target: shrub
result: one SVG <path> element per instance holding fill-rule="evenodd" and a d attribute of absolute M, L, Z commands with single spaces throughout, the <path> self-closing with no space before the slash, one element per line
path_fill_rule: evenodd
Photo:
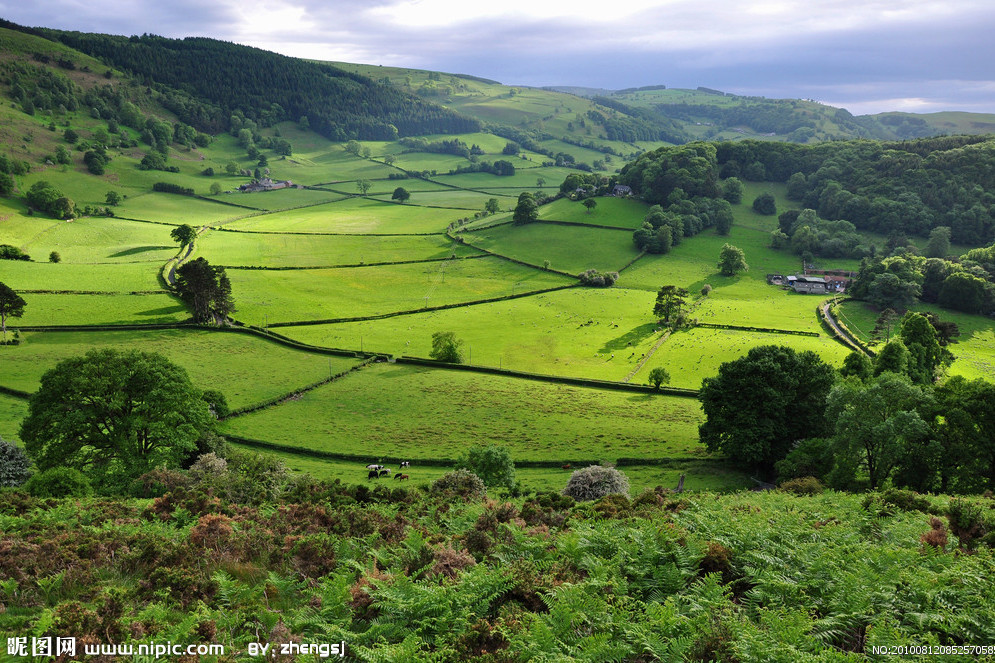
<path fill-rule="evenodd" d="M 709 295 L 713 289 L 711 285 L 706 283 L 702 288 L 700 292 L 703 297 L 705 297 Z"/>
<path fill-rule="evenodd" d="M 936 549 L 940 550 L 944 550 L 948 542 L 947 530 L 942 521 L 934 516 L 930 516 L 930 523 L 931 529 L 927 532 L 921 535 L 920 539 L 923 544 L 931 546 Z"/>
<path fill-rule="evenodd" d="M 825 489 L 824 485 L 816 477 L 809 476 L 792 479 L 784 482 L 779 486 L 780 490 L 798 495 L 813 495 L 822 493 Z"/>
<path fill-rule="evenodd" d="M 191 477 L 198 481 L 209 479 L 220 476 L 228 472 L 228 462 L 214 453 L 207 453 L 199 456 L 197 460 L 189 469 L 189 473 Z"/>
<path fill-rule="evenodd" d="M 987 533 L 988 528 L 984 517 L 984 512 L 980 506 L 965 499 L 953 498 L 949 504 L 947 516 L 949 522 L 950 530 L 958 537 L 961 549 L 970 550 L 974 548 L 976 539 L 984 537 Z"/>
<path fill-rule="evenodd" d="M 49 263 L 58 263 L 61 261 L 61 257 L 60 253 L 56 251 L 51 251 L 49 257 Z"/>
<path fill-rule="evenodd" d="M 562 493 L 579 501 L 586 501 L 595 500 L 610 494 L 617 494 L 628 495 L 629 489 L 629 483 L 625 474 L 615 468 L 597 465 L 574 471 Z"/>
<path fill-rule="evenodd" d="M 221 419 L 227 417 L 231 411 L 226 399 L 223 393 L 217 390 L 209 390 L 203 390 L 202 399 L 207 403 L 215 418 Z"/>
<path fill-rule="evenodd" d="M 24 487 L 32 496 L 45 498 L 50 497 L 58 498 L 69 497 L 84 497 L 92 495 L 93 490 L 88 479 L 77 468 L 55 467 L 32 476 L 25 482 Z"/>
<path fill-rule="evenodd" d="M 472 445 L 456 462 L 456 468 L 468 469 L 479 477 L 486 486 L 502 486 L 510 490 L 515 488 L 515 470 L 514 463 L 507 448 L 496 445 Z"/>
<path fill-rule="evenodd" d="M 30 476 L 30 461 L 23 449 L 0 438 L 0 487 L 12 487 L 22 485 Z"/>
<path fill-rule="evenodd" d="M 594 269 L 590 269 L 577 275 L 583 285 L 591 287 L 611 287 L 617 280 L 619 276 L 618 272 L 600 272 Z"/>
<path fill-rule="evenodd" d="M 462 497 L 467 500 L 482 499 L 486 496 L 486 488 L 482 479 L 472 472 L 466 469 L 459 469 L 443 475 L 431 485 L 431 492 L 438 494 L 448 494 Z"/>

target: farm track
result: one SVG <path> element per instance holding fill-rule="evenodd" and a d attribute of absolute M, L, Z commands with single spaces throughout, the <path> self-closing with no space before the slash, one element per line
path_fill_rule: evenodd
<path fill-rule="evenodd" d="M 856 351 L 869 356 L 866 350 L 858 344 L 842 329 L 833 316 L 830 310 L 831 302 L 827 301 L 822 306 L 823 317 L 833 330 L 837 339 L 845 345 Z"/>

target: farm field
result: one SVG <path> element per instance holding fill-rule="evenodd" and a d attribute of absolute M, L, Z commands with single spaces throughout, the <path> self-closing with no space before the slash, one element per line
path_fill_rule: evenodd
<path fill-rule="evenodd" d="M 272 234 L 213 231 L 199 235 L 196 244 L 196 255 L 203 256 L 213 264 L 232 266 L 293 267 L 324 266 L 448 258 L 454 255 L 461 257 L 480 254 L 471 248 L 454 242 L 443 235 L 417 236 L 378 236 L 374 237 L 341 235 L 335 236 L 276 233 Z"/>
<path fill-rule="evenodd" d="M 471 364 L 537 373 L 622 381 L 637 365 L 641 355 L 653 347 L 659 335 L 652 313 L 655 294 L 635 290 L 574 288 L 499 302 L 416 314 L 382 320 L 279 328 L 280 333 L 305 343 L 421 357 L 429 357 L 432 333 L 452 329 L 465 344 L 463 350 Z"/>
<path fill-rule="evenodd" d="M 24 315 L 13 323 L 14 328 L 26 326 L 147 324 L 158 324 L 179 322 L 191 319 L 190 310 L 177 298 L 162 290 L 160 294 L 136 295 L 125 294 L 85 295 L 25 293 L 22 297 L 27 302 Z"/>
<path fill-rule="evenodd" d="M 631 234 L 626 231 L 555 225 L 538 222 L 521 226 L 505 225 L 475 232 L 465 231 L 461 235 L 468 244 L 494 253 L 514 258 L 542 268 L 548 259 L 550 269 L 576 274 L 592 268 L 602 271 L 617 271 L 638 257 L 639 253 L 631 240 Z"/>
<path fill-rule="evenodd" d="M 19 443 L 18 433 L 21 421 L 27 414 L 27 400 L 0 393 L 0 438 L 8 442 Z M 0 359 L 3 355 L 4 346 L 0 346 Z"/>
<path fill-rule="evenodd" d="M 323 356 L 289 348 L 243 333 L 190 329 L 168 329 L 143 331 L 61 332 L 24 332 L 19 346 L 0 346 L 3 368 L 0 374 L 0 385 L 24 391 L 37 390 L 42 373 L 54 367 L 57 362 L 92 349 L 140 350 L 160 353 L 187 370 L 194 385 L 201 389 L 218 389 L 224 394 L 232 408 L 244 407 L 276 397 L 343 371 L 358 363 L 359 359 Z"/>
<path fill-rule="evenodd" d="M 850 350 L 827 336 L 814 337 L 715 329 L 697 328 L 674 333 L 656 352 L 635 376 L 633 382 L 645 382 L 650 371 L 657 366 L 665 368 L 672 377 L 670 386 L 694 389 L 699 389 L 704 378 L 717 375 L 720 364 L 745 356 L 751 348 L 764 345 L 779 345 L 791 348 L 798 352 L 813 351 L 829 364 L 839 368 Z"/>
<path fill-rule="evenodd" d="M 402 182 L 397 185 L 409 191 L 411 196 L 406 205 L 416 207 L 438 207 L 456 210 L 464 215 L 483 210 L 485 205 L 490 198 L 497 198 L 501 206 L 506 209 L 512 209 L 517 201 L 517 195 L 505 193 L 501 194 L 494 194 L 454 189 L 441 188 L 430 191 L 422 191 L 408 190 Z M 394 189 L 382 194 L 374 194 L 374 198 L 387 202 L 391 202 Z"/>
<path fill-rule="evenodd" d="M 495 257 L 439 262 L 346 268 L 284 271 L 233 270 L 229 272 L 233 290 L 238 296 L 238 319 L 253 324 L 371 316 L 505 296 L 518 292 L 537 290 L 572 284 L 574 280 L 560 275 L 517 265 Z"/>
<path fill-rule="evenodd" d="M 947 348 L 954 354 L 955 359 L 948 369 L 949 375 L 960 375 L 968 379 L 982 379 L 991 380 L 995 374 L 995 328 L 991 321 L 982 316 L 966 314 L 929 304 L 919 303 L 911 308 L 918 312 L 929 311 L 936 313 L 942 320 L 957 323 L 960 334 Z M 841 317 L 849 330 L 864 341 L 874 345 L 875 341 L 871 336 L 876 320 L 880 313 L 861 301 L 849 300 L 840 304 Z"/>
<path fill-rule="evenodd" d="M 540 220 L 552 220 L 586 224 L 610 226 L 635 230 L 641 227 L 649 208 L 646 204 L 632 199 L 605 197 L 594 197 L 597 206 L 589 212 L 580 201 L 572 201 L 566 198 L 559 199 L 541 207 L 539 216 Z"/>
<path fill-rule="evenodd" d="M 162 265 L 156 263 L 84 264 L 33 262 L 6 260 L 2 264 L 3 281 L 10 287 L 16 290 L 119 292 L 146 291 L 157 291 L 162 289 L 157 277 Z"/>
<path fill-rule="evenodd" d="M 188 196 L 154 192 L 129 197 L 121 202 L 114 210 L 116 216 L 131 219 L 175 225 L 187 224 L 195 226 L 218 224 L 230 219 L 252 214 L 255 210 L 249 208 L 212 202 Z M 163 228 L 165 239 L 169 237 L 169 228 Z"/>
<path fill-rule="evenodd" d="M 484 444 L 494 442 L 507 446 L 516 460 L 597 461 L 628 457 L 642 458 L 701 457 L 704 453 L 697 440 L 697 426 L 703 421 L 699 403 L 694 399 L 563 386 L 504 377 L 385 364 L 371 366 L 279 406 L 227 420 L 223 430 L 244 437 L 329 452 L 409 457 L 413 460 L 454 459 L 464 451 L 468 440 Z"/>
<path fill-rule="evenodd" d="M 170 228 L 161 225 L 135 222 L 115 218 L 87 217 L 68 222 L 58 222 L 19 245 L 38 262 L 47 260 L 50 251 L 58 251 L 62 263 L 98 264 L 103 263 L 133 263 L 137 262 L 162 264 L 177 253 L 178 246 L 169 236 Z"/>
<path fill-rule="evenodd" d="M 733 277 L 730 281 L 715 289 L 706 297 L 702 297 L 692 316 L 704 323 L 722 324 L 813 332 L 823 332 L 815 309 L 827 296 L 800 294 L 750 278 Z"/>
<path fill-rule="evenodd" d="M 224 224 L 227 229 L 278 232 L 361 234 L 367 233 L 408 234 L 443 233 L 447 225 L 466 214 L 458 210 L 429 208 L 391 203 L 375 199 L 353 198 L 337 202 L 268 214 L 252 216 Z"/>

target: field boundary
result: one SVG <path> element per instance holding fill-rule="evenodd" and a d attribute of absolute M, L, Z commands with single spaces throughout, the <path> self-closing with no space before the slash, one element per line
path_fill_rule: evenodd
<path fill-rule="evenodd" d="M 238 266 L 224 265 L 225 269 L 232 270 L 261 270 L 284 271 L 304 270 L 337 269 L 384 266 L 438 262 L 457 260 L 478 259 L 492 257 L 484 254 L 465 256 L 453 256 L 441 258 L 435 258 L 363 263 L 316 266 Z"/>
<path fill-rule="evenodd" d="M 350 322 L 358 322 L 385 319 L 395 317 L 479 305 L 504 301 L 572 288 L 580 287 L 579 283 L 570 284 L 487 299 L 434 306 L 417 309 L 365 316 L 315 320 L 268 323 L 267 328 L 273 328 L 330 324 L 336 324 Z"/>
<path fill-rule="evenodd" d="M 445 232 L 401 233 L 357 233 L 335 232 L 314 232 L 292 231 L 264 231 L 229 228 L 221 226 L 209 226 L 212 231 L 252 234 L 277 235 L 314 236 L 343 236 L 366 237 L 402 237 L 413 236 L 417 237 L 430 236 L 443 236 L 448 234 Z M 236 219 L 232 221 L 242 220 Z"/>
<path fill-rule="evenodd" d="M 821 335 L 817 332 L 768 328 L 721 324 L 715 323 L 697 323 L 693 326 L 701 328 L 721 329 L 737 331 L 744 331 L 764 333 L 807 336 L 810 337 L 820 337 Z"/>
<path fill-rule="evenodd" d="M 7 387 L 0 385 L 0 394 L 4 394 L 12 397 L 20 399 L 25 400 L 29 399 L 32 395 L 31 393 Z"/>
<path fill-rule="evenodd" d="M 872 351 L 860 341 L 854 338 L 833 316 L 830 309 L 832 305 L 829 299 L 816 306 L 816 312 L 823 326 L 828 329 L 835 339 L 845 346 L 851 349 L 862 353 L 869 357 L 873 358 L 876 354 Z"/>
<path fill-rule="evenodd" d="M 244 437 L 235 434 L 221 433 L 228 441 L 246 446 L 297 455 L 332 460 L 366 463 L 374 461 L 385 463 L 399 463 L 405 461 L 427 466 L 449 466 L 455 464 L 456 459 L 442 458 L 419 458 L 372 454 L 365 455 L 318 450 Z M 596 459 L 526 460 L 514 460 L 515 468 L 552 469 L 559 469 L 566 465 L 581 467 L 600 464 L 610 459 Z M 717 464 L 719 460 L 705 459 L 690 457 L 643 459 L 620 458 L 615 461 L 616 465 L 625 466 L 708 463 Z"/>
<path fill-rule="evenodd" d="M 594 228 L 601 229 L 614 230 L 630 232 L 634 232 L 634 229 L 590 223 L 577 222 L 548 219 L 538 219 L 535 223 L 540 224 L 555 225 Z"/>

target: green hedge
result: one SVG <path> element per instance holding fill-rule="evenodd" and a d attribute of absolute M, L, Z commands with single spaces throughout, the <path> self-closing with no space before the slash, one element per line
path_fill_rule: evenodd
<path fill-rule="evenodd" d="M 726 329 L 730 330 L 769 333 L 818 337 L 821 335 L 817 332 L 813 332 L 796 330 L 790 330 L 744 326 L 709 323 L 698 323 L 694 326 L 705 328 Z"/>

